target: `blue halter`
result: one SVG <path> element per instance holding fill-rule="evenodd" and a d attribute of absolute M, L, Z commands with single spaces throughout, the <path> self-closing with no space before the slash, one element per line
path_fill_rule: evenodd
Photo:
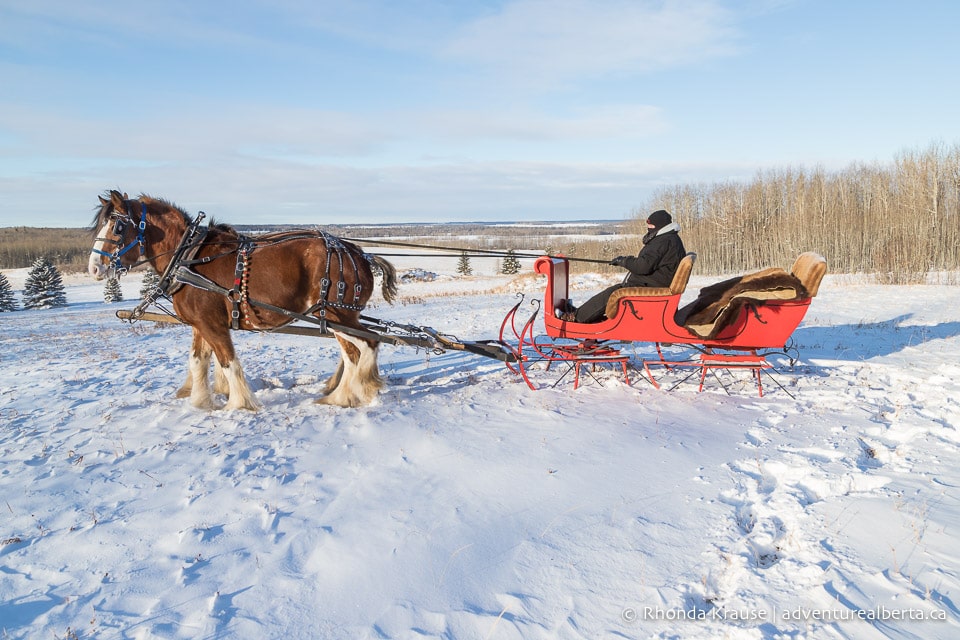
<path fill-rule="evenodd" d="M 104 238 L 103 240 L 114 244 L 118 247 L 112 252 L 108 252 L 97 249 L 93 249 L 93 253 L 109 258 L 112 266 L 117 273 L 119 275 L 126 271 L 121 262 L 120 258 L 135 246 L 139 246 L 141 259 L 143 257 L 145 246 L 145 236 L 147 208 L 145 204 L 141 201 L 141 220 L 137 226 L 138 232 L 134 241 L 121 247 L 118 242 Z M 134 223 L 130 214 L 128 204 L 126 214 L 122 216 L 118 216 L 114 228 L 115 235 L 122 235 L 123 229 L 127 222 Z"/>

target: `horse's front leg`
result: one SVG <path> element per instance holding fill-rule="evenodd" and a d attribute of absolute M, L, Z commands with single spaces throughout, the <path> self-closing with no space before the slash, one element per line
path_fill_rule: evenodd
<path fill-rule="evenodd" d="M 335 371 L 327 381 L 322 393 L 325 395 L 331 394 L 339 385 L 342 379 L 344 368 L 344 361 L 342 355 Z"/>
<path fill-rule="evenodd" d="M 215 393 L 229 395 L 229 384 L 220 364 L 218 360 L 214 359 L 214 383 L 213 390 Z M 188 363 L 186 380 L 176 393 L 176 398 L 186 398 L 192 396 L 193 380 L 193 375 Z M 195 353 L 199 347 L 207 352 L 205 357 L 209 360 L 212 353 L 212 348 L 199 335 L 196 329 L 193 329 L 193 344 L 192 348 Z"/>
<path fill-rule="evenodd" d="M 229 382 L 226 374 L 223 370 L 218 359 L 214 358 L 214 364 L 213 387 L 215 393 L 221 394 L 229 396 L 230 391 Z"/>
<path fill-rule="evenodd" d="M 190 366 L 190 359 L 197 350 L 206 344 L 199 335 L 196 329 L 192 327 L 192 341 L 190 354 L 188 356 L 186 379 L 176 393 L 176 398 L 186 398 L 192 396 L 193 380 L 193 375 Z"/>
<path fill-rule="evenodd" d="M 239 361 L 236 357 L 229 329 L 217 327 L 207 333 L 207 339 L 211 344 L 217 360 L 222 370 L 223 377 L 226 382 L 228 397 L 227 403 L 224 408 L 230 410 L 236 409 L 259 410 L 261 406 L 250 389 Z"/>
<path fill-rule="evenodd" d="M 209 410 L 218 408 L 212 396 L 209 379 L 209 369 L 212 350 L 210 345 L 201 335 L 198 329 L 194 328 L 191 349 L 188 359 L 188 372 L 187 379 L 177 393 L 177 397 L 189 397 L 192 405 L 198 408 Z"/>

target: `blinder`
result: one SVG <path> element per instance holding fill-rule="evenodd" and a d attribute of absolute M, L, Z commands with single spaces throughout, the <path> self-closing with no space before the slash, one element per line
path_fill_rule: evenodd
<path fill-rule="evenodd" d="M 119 238 L 115 240 L 110 238 L 98 238 L 98 240 L 114 244 L 116 248 L 112 253 L 96 249 L 92 252 L 110 258 L 111 264 L 118 274 L 126 270 L 119 259 L 135 246 L 139 246 L 141 259 L 144 254 L 147 209 L 145 204 L 141 202 L 141 213 L 140 220 L 137 224 L 137 235 L 134 240 L 127 244 L 123 244 L 123 234 L 129 224 L 134 224 L 129 203 L 127 203 L 123 214 L 114 212 L 115 219 L 111 233 Z"/>

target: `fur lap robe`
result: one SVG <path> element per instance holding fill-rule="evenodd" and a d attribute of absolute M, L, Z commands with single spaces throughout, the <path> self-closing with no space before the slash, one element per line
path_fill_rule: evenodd
<path fill-rule="evenodd" d="M 677 321 L 693 334 L 705 339 L 713 339 L 738 318 L 742 308 L 749 305 L 762 305 L 769 300 L 801 300 L 809 297 L 808 292 L 798 278 L 780 268 L 771 268 L 759 272 L 737 277 L 714 284 L 701 289 L 698 298 L 678 311 Z"/>

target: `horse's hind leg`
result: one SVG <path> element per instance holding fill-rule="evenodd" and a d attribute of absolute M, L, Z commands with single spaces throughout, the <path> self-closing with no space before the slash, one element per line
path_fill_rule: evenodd
<path fill-rule="evenodd" d="M 339 382 L 326 397 L 319 399 L 318 403 L 350 407 L 364 406 L 372 402 L 383 385 L 383 381 L 378 371 L 377 358 L 378 343 L 352 337 L 338 332 L 334 332 L 343 353 L 339 370 L 340 375 Z"/>

